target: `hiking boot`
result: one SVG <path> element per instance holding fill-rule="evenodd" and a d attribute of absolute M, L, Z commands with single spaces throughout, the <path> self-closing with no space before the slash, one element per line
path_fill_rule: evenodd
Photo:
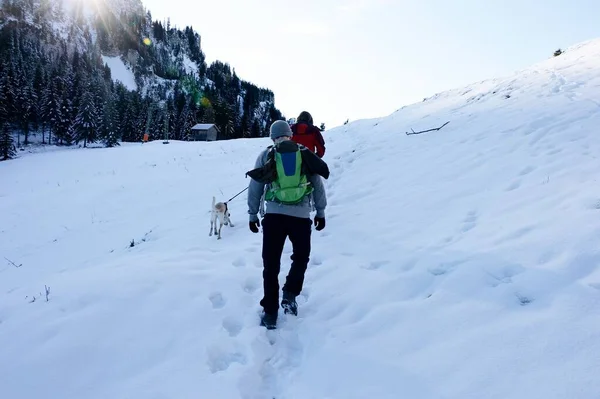
<path fill-rule="evenodd" d="M 267 329 L 271 330 L 276 328 L 277 320 L 277 313 L 272 314 L 264 312 L 261 317 L 261 321 L 260 325 L 267 328 Z"/>
<path fill-rule="evenodd" d="M 285 314 L 291 314 L 295 316 L 297 316 L 297 303 L 295 299 L 295 295 L 292 294 L 288 292 L 284 291 L 283 294 L 283 298 L 281 304 Z"/>

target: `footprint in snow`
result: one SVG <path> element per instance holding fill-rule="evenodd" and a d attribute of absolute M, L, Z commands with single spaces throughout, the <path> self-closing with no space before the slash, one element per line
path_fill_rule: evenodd
<path fill-rule="evenodd" d="M 531 146 L 535 146 L 542 141 L 545 137 L 547 133 L 545 131 L 535 135 L 529 142 L 530 147 Z"/>
<path fill-rule="evenodd" d="M 304 287 L 302 291 L 299 296 L 302 298 L 303 298 L 305 304 L 307 302 L 310 296 L 310 288 Z M 600 289 L 600 285 L 598 288 Z"/>
<path fill-rule="evenodd" d="M 520 295 L 520 294 L 517 293 L 515 294 L 518 299 L 520 305 L 522 306 L 526 306 L 530 304 L 534 301 L 534 299 L 529 297 Z"/>
<path fill-rule="evenodd" d="M 443 239 L 443 244 L 447 244 L 451 243 L 454 239 L 454 237 L 452 236 L 448 236 Z"/>
<path fill-rule="evenodd" d="M 536 229 L 535 228 L 534 226 L 527 226 L 513 231 L 500 239 L 496 240 L 495 244 L 502 244 L 510 241 L 514 241 L 520 239 L 524 237 Z"/>
<path fill-rule="evenodd" d="M 599 199 L 595 201 L 592 201 L 588 207 L 590 208 L 588 209 L 599 210 L 600 210 L 600 199 Z"/>
<path fill-rule="evenodd" d="M 223 319 L 222 325 L 223 327 L 231 337 L 235 337 L 241 332 L 242 328 L 242 323 L 237 319 L 230 316 L 227 317 Z"/>
<path fill-rule="evenodd" d="M 257 247 L 249 247 L 248 249 L 247 247 L 245 251 L 251 253 L 257 252 L 258 251 Z"/>
<path fill-rule="evenodd" d="M 212 304 L 213 309 L 220 309 L 224 307 L 226 303 L 226 301 L 222 294 L 219 292 L 212 292 L 208 298 Z"/>
<path fill-rule="evenodd" d="M 242 267 L 246 266 L 246 262 L 245 259 L 242 258 L 238 258 L 232 263 L 234 267 Z"/>
<path fill-rule="evenodd" d="M 536 168 L 530 165 L 526 167 L 519 173 L 520 176 L 524 176 L 534 171 L 535 169 Z"/>
<path fill-rule="evenodd" d="M 410 259 L 403 263 L 400 268 L 401 268 L 401 270 L 406 272 L 412 270 L 417 264 L 418 260 L 416 259 Z"/>
<path fill-rule="evenodd" d="M 542 252 L 538 258 L 538 264 L 546 264 L 551 262 L 556 259 L 558 255 L 554 249 L 552 248 L 551 248 L 547 250 L 543 252 Z"/>
<path fill-rule="evenodd" d="M 429 273 L 430 273 L 435 276 L 440 276 L 451 272 L 460 264 L 464 262 L 462 261 L 454 261 L 452 262 L 447 262 L 441 263 L 435 266 L 428 268 Z"/>
<path fill-rule="evenodd" d="M 252 294 L 257 291 L 257 290 L 259 286 L 259 281 L 254 278 L 248 278 L 243 285 L 243 288 L 246 293 Z"/>
<path fill-rule="evenodd" d="M 313 256 L 310 261 L 310 265 L 314 266 L 318 266 L 322 265 L 323 261 L 322 260 L 319 256 Z"/>
<path fill-rule="evenodd" d="M 382 261 L 375 261 L 371 262 L 366 266 L 364 266 L 365 269 L 370 270 L 377 270 L 386 265 L 390 264 L 390 261 L 384 260 L 380 260 Z"/>
<path fill-rule="evenodd" d="M 207 365 L 209 369 L 213 374 L 227 370 L 233 363 L 238 363 L 244 365 L 247 363 L 246 356 L 240 351 L 228 351 L 227 349 L 217 346 L 212 346 L 207 349 L 208 360 L 207 358 Z"/>
<path fill-rule="evenodd" d="M 556 155 L 562 152 L 564 150 L 560 148 L 558 148 L 553 150 L 552 150 L 547 153 L 547 155 L 552 156 L 552 155 Z"/>
<path fill-rule="evenodd" d="M 504 190 L 507 191 L 513 191 L 517 189 L 521 186 L 521 182 L 518 180 L 515 181 Z"/>
<path fill-rule="evenodd" d="M 470 211 L 468 213 L 463 221 L 462 232 L 466 232 L 476 227 L 478 216 L 476 211 Z"/>

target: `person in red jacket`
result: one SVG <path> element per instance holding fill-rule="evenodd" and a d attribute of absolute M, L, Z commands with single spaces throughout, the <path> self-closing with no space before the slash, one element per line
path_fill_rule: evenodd
<path fill-rule="evenodd" d="M 292 131 L 293 133 L 292 140 L 299 144 L 303 145 L 318 156 L 319 158 L 323 158 L 325 151 L 325 143 L 321 133 L 320 129 L 313 125 L 313 119 L 310 113 L 303 111 L 298 117 L 296 123 L 291 126 Z"/>

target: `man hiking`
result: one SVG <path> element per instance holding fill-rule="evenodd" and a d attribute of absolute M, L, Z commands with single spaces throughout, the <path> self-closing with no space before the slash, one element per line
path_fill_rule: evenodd
<path fill-rule="evenodd" d="M 270 137 L 275 143 L 260 154 L 256 162 L 255 168 L 247 173 L 252 179 L 249 185 L 248 198 L 249 228 L 254 233 L 258 233 L 261 224 L 257 215 L 263 193 L 266 201 L 265 215 L 262 221 L 263 233 L 262 257 L 263 261 L 263 283 L 264 295 L 259 304 L 264 308 L 260 324 L 268 329 L 276 328 L 279 306 L 279 276 L 282 253 L 286 239 L 289 238 L 293 247 L 292 264 L 284 285 L 281 305 L 285 313 L 297 315 L 296 297 L 301 293 L 311 250 L 312 223 L 310 214 L 312 207 L 310 199 L 314 199 L 316 214 L 314 221 L 317 231 L 325 228 L 325 210 L 327 203 L 326 195 L 321 176 L 326 179 L 330 176 L 327 164 L 306 148 L 291 140 L 292 132 L 287 122 L 279 120 L 273 123 L 270 129 Z"/>
<path fill-rule="evenodd" d="M 301 112 L 296 121 L 297 122 L 290 127 L 293 133 L 292 139 L 299 144 L 301 144 L 316 154 L 319 158 L 323 158 L 325 151 L 325 143 L 321 133 L 320 129 L 313 125 L 313 119 L 310 113 L 306 111 Z"/>

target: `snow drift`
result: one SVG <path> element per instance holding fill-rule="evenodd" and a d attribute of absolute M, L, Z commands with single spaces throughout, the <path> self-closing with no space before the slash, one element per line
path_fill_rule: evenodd
<path fill-rule="evenodd" d="M 128 145 L 115 149 L 76 150 L 32 155 L 0 165 L 0 255 L 14 262 L 0 266 L 0 395 L 7 398 L 49 397 L 54 398 L 432 398 L 596 398 L 599 391 L 600 325 L 600 226 L 600 190 L 597 182 L 600 146 L 596 136 L 600 122 L 600 41 L 590 41 L 508 78 L 491 80 L 439 94 L 380 119 L 358 121 L 325 133 L 332 176 L 327 183 L 329 200 L 327 229 L 314 235 L 312 255 L 297 319 L 281 316 L 281 327 L 271 335 L 258 326 L 258 302 L 261 296 L 261 236 L 249 233 L 244 198 L 231 202 L 234 228 L 224 228 L 222 241 L 208 236 L 211 196 L 226 199 L 248 185 L 244 175 L 268 140 L 240 140 L 228 142 Z M 438 127 L 450 120 L 442 130 L 408 137 L 404 132 Z M 291 246 L 284 250 L 281 280 L 288 270 Z"/>

